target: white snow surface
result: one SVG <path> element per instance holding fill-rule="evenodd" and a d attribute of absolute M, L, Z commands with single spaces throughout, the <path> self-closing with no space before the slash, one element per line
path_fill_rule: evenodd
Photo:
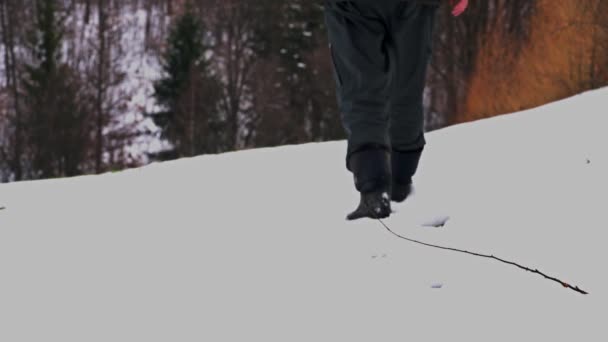
<path fill-rule="evenodd" d="M 383 221 L 397 233 L 424 241 L 498 256 L 549 274 L 589 292 L 585 296 L 537 275 L 493 260 L 416 245 L 392 235 L 376 220 L 345 221 L 345 216 L 359 204 L 350 173 L 344 167 L 345 141 L 340 141 L 244 151 L 177 160 L 105 175 L 4 184 L 0 190 L 0 241 L 0 342 L 42 341 L 143 341 L 607 341 L 608 249 L 606 245 L 608 176 L 608 87 L 523 112 L 451 127 L 427 134 L 427 144 L 415 181 L 416 193 L 403 203 L 393 204 L 395 213 Z"/>

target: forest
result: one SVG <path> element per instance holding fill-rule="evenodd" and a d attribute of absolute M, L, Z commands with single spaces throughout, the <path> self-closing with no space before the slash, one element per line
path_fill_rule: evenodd
<path fill-rule="evenodd" d="M 246 149 L 344 139 L 336 97 L 323 14 L 323 1 L 295 0 L 0 0 L 0 182 L 63 177 L 111 172 L 159 161 Z M 458 123 L 530 108 L 608 84 L 608 0 L 472 0 L 466 14 L 454 19 L 445 5 L 438 9 L 433 34 L 432 58 L 428 69 L 425 110 L 427 132 Z"/>

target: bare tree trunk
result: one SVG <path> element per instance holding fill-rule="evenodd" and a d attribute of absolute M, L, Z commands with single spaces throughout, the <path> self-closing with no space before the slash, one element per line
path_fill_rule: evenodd
<path fill-rule="evenodd" d="M 103 134 L 104 120 L 104 106 L 103 102 L 105 93 L 105 77 L 106 49 L 107 15 L 105 5 L 105 0 L 98 0 L 98 43 L 99 41 L 98 54 L 97 76 L 96 85 L 96 127 L 95 158 L 95 172 L 98 174 L 102 172 L 102 163 L 104 140 Z"/>
<path fill-rule="evenodd" d="M 189 89 L 189 95 L 190 100 L 189 107 L 189 123 L 188 128 L 189 142 L 190 146 L 189 153 L 190 157 L 196 156 L 195 135 L 197 131 L 195 126 L 196 126 L 195 114 L 196 109 L 195 98 L 195 90 L 196 84 L 193 77 L 191 77 Z"/>
<path fill-rule="evenodd" d="M 13 158 L 11 162 L 11 168 L 15 175 L 15 181 L 23 179 L 23 171 L 21 163 L 21 159 L 23 151 L 22 144 L 22 113 L 20 105 L 20 98 L 18 88 L 17 70 L 15 52 L 15 36 L 14 29 L 15 25 L 12 15 L 14 8 L 10 0 L 0 0 L 0 27 L 2 30 L 2 38 L 5 49 L 5 66 L 7 81 L 7 86 L 10 90 L 13 99 L 15 132 L 14 130 L 14 143 Z"/>
<path fill-rule="evenodd" d="M 171 0 L 166 0 L 166 9 L 167 15 L 171 17 L 173 14 L 173 1 Z"/>
<path fill-rule="evenodd" d="M 91 8 L 91 0 L 86 0 L 85 3 L 85 9 L 84 22 L 85 24 L 89 24 L 90 20 Z"/>
<path fill-rule="evenodd" d="M 246 111 L 245 105 L 251 81 L 251 75 L 257 60 L 251 48 L 253 41 L 252 27 L 254 18 L 252 9 L 255 5 L 234 0 L 227 0 L 217 5 L 219 13 L 215 22 L 217 30 L 216 36 L 221 48 L 219 54 L 221 55 L 220 68 L 225 78 L 221 104 L 227 117 L 227 149 L 236 150 L 240 147 L 240 128 L 244 119 L 239 116 Z"/>

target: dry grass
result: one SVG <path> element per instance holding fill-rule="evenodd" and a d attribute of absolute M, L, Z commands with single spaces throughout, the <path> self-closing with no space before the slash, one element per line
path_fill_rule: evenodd
<path fill-rule="evenodd" d="M 608 4 L 601 0 L 570 0 L 564 1 L 538 0 L 538 7 L 533 17 L 529 40 L 522 42 L 505 39 L 504 25 L 497 25 L 478 52 L 477 61 L 463 110 L 455 116 L 454 122 L 463 122 L 520 110 L 537 106 L 579 93 L 586 90 L 608 84 L 608 26 L 604 22 L 608 16 Z M 517 43 L 521 44 L 521 49 L 516 49 Z"/>

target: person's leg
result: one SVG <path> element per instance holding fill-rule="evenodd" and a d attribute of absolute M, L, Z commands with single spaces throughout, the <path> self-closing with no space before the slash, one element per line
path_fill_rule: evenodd
<path fill-rule="evenodd" d="M 388 43 L 392 64 L 390 83 L 391 90 L 389 106 L 392 176 L 393 187 L 397 188 L 401 187 L 409 192 L 409 184 L 418 167 L 419 160 L 426 142 L 424 136 L 423 92 L 425 87 L 426 70 L 430 58 L 434 17 L 437 6 L 408 2 L 394 11 L 391 21 L 391 36 Z"/>
<path fill-rule="evenodd" d="M 362 4 L 350 1 L 329 2 L 325 1 L 325 17 L 336 81 L 338 102 L 343 126 L 347 134 L 346 168 L 353 173 L 356 187 L 359 192 L 370 192 L 388 188 L 390 184 L 390 142 L 388 136 L 389 117 L 385 109 L 389 97 L 388 80 L 388 56 L 384 45 L 386 36 L 387 24 L 378 9 L 372 4 Z"/>

